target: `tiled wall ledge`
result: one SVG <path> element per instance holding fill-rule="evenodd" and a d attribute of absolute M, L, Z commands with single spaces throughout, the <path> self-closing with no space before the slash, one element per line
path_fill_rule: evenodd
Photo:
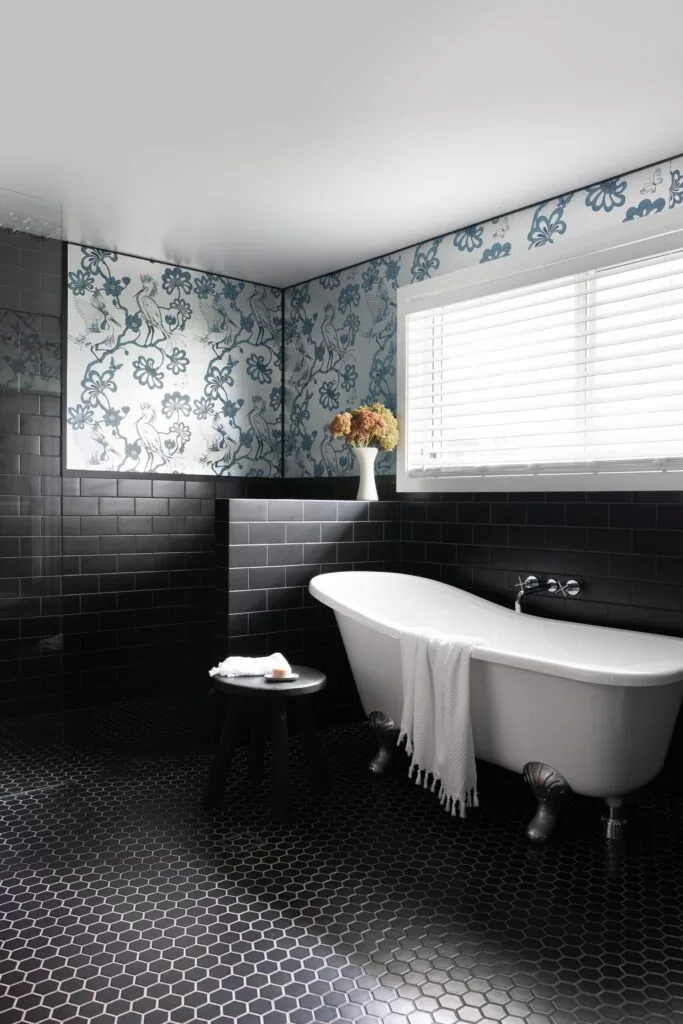
<path fill-rule="evenodd" d="M 322 572 L 349 570 L 385 571 L 397 568 L 400 525 L 396 501 L 361 502 L 352 500 L 251 498 L 217 502 L 216 529 L 218 608 L 218 657 L 226 657 L 226 653 L 265 654 L 279 649 L 293 662 L 309 663 L 326 671 L 329 679 L 324 701 L 329 716 L 337 719 L 360 713 L 349 669 L 332 613 L 311 598 L 308 589 L 309 579 Z"/>
<path fill-rule="evenodd" d="M 683 635 L 683 494 L 668 492 L 556 493 L 402 495 L 370 504 L 341 498 L 254 498 L 216 502 L 220 656 L 230 653 L 264 654 L 279 649 L 296 661 L 318 665 L 328 672 L 331 682 L 328 709 L 330 718 L 361 714 L 333 614 L 309 597 L 308 581 L 319 572 L 359 569 L 408 572 L 460 586 L 511 607 L 515 580 L 531 572 L 582 579 L 586 589 L 578 599 L 564 599 L 541 595 L 529 599 L 527 613 L 645 631 Z M 679 724 L 668 762 L 670 771 L 683 762 L 683 729 Z M 319 495 L 321 483 L 337 491 L 343 480 L 288 481 L 300 495 L 303 484 Z"/>

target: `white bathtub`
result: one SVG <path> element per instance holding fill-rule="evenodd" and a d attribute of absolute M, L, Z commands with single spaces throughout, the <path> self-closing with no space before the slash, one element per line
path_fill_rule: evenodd
<path fill-rule="evenodd" d="M 649 782 L 662 768 L 683 695 L 683 640 L 654 635 L 520 615 L 448 585 L 405 574 L 357 572 L 323 574 L 311 579 L 310 593 L 334 610 L 365 713 L 380 712 L 399 724 L 402 704 L 399 636 L 404 629 L 424 626 L 481 639 L 485 646 L 473 653 L 471 680 L 471 711 L 476 756 L 519 773 L 530 761 L 550 766 L 561 774 L 575 792 L 613 802 Z"/>

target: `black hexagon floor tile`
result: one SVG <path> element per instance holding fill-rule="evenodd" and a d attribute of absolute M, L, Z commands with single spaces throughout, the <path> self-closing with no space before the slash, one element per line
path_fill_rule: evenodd
<path fill-rule="evenodd" d="M 460 822 L 443 814 L 433 796 L 410 783 L 403 768 L 379 781 L 364 770 L 373 745 L 364 724 L 341 727 L 322 734 L 334 784 L 327 799 L 310 792 L 296 742 L 292 743 L 296 822 L 277 826 L 270 818 L 269 784 L 247 785 L 243 753 L 238 755 L 220 812 L 203 813 L 200 796 L 212 753 L 212 728 L 195 705 L 173 699 L 144 701 L 8 723 L 0 727 L 0 1024 L 58 1022 L 65 1024 L 179 1024 L 230 1020 L 242 1024 L 317 1024 L 352 1021 L 362 1024 L 452 1024 L 496 1021 L 505 1024 L 683 1024 L 683 797 L 655 786 L 633 803 L 631 831 L 623 845 L 606 844 L 600 836 L 598 804 L 578 801 L 548 848 L 532 848 L 522 834 L 532 809 L 529 795 L 518 777 L 481 766 L 479 809 Z"/>

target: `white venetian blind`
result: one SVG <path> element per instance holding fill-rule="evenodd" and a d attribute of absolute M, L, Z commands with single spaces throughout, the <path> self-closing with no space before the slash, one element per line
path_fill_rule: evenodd
<path fill-rule="evenodd" d="M 407 469 L 409 475 L 498 475 L 528 471 L 547 473 L 683 467 L 683 251 L 665 254 L 408 314 L 406 318 L 407 424 Z"/>

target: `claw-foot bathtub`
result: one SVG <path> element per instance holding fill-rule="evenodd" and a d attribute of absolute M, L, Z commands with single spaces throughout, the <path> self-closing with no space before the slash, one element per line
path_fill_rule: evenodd
<path fill-rule="evenodd" d="M 357 571 L 319 575 L 310 581 L 310 594 L 334 610 L 364 710 L 369 716 L 381 748 L 370 768 L 381 773 L 391 759 L 402 709 L 400 634 L 410 628 L 428 627 L 482 639 L 471 661 L 471 714 L 476 757 L 524 774 L 538 800 L 537 811 L 526 832 L 531 840 L 547 839 L 554 826 L 563 796 L 570 791 L 607 800 L 606 836 L 618 836 L 621 825 L 620 809 L 623 797 L 652 780 L 663 765 L 683 695 L 683 640 L 661 636 L 520 615 L 445 584 L 409 575 Z"/>

